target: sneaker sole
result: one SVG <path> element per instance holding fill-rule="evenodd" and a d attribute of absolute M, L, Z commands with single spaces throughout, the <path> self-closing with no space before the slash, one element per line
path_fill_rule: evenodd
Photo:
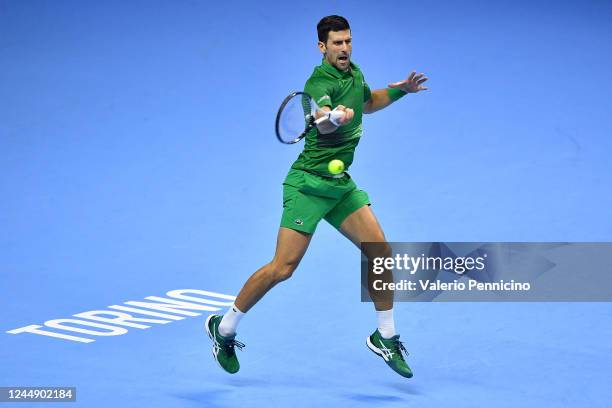
<path fill-rule="evenodd" d="M 215 353 L 215 341 L 213 335 L 210 330 L 210 324 L 209 326 L 210 320 L 216 315 L 209 315 L 206 320 L 205 323 L 205 329 L 209 337 L 213 343 L 212 354 L 214 359 L 217 363 L 219 367 L 225 371 L 226 371 L 221 365 L 217 358 L 217 356 Z"/>
<path fill-rule="evenodd" d="M 366 339 L 366 346 L 373 352 L 377 355 L 381 357 L 387 362 L 388 360 L 385 356 L 383 352 L 371 342 L 370 337 L 369 335 Z"/>
<path fill-rule="evenodd" d="M 212 315 L 212 314 L 208 316 L 205 322 L 205 329 L 210 339 L 213 340 L 213 336 L 211 332 L 210 331 L 209 326 L 210 320 L 216 315 Z"/>

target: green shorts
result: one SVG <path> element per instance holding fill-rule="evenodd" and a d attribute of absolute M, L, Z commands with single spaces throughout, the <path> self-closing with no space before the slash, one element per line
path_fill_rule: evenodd
<path fill-rule="evenodd" d="M 319 176 L 302 170 L 291 169 L 288 174 L 283 184 L 283 212 L 280 226 L 291 229 L 313 234 L 320 219 L 324 219 L 336 228 L 339 228 L 342 222 L 352 213 L 365 205 L 370 205 L 369 197 L 366 192 L 357 188 L 353 180 L 346 172 L 342 178 L 331 178 Z"/>

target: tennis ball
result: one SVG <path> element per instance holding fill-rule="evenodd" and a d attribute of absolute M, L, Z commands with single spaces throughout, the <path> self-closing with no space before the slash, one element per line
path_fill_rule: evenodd
<path fill-rule="evenodd" d="M 343 172 L 345 168 L 344 162 L 338 159 L 333 159 L 335 160 L 331 160 L 328 164 L 328 169 L 330 173 L 335 175 Z"/>

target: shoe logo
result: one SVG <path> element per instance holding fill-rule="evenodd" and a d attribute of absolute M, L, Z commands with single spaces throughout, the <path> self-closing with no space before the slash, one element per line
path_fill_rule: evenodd
<path fill-rule="evenodd" d="M 380 349 L 383 353 L 387 359 L 391 359 L 394 353 L 390 350 L 392 349 L 387 348 L 384 343 L 380 339 Z"/>
<path fill-rule="evenodd" d="M 294 222 L 297 225 L 303 225 L 303 221 L 302 220 L 298 218 L 299 219 L 295 219 Z"/>

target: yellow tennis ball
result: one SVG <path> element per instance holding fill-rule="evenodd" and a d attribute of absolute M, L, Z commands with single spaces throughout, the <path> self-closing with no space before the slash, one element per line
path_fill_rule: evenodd
<path fill-rule="evenodd" d="M 335 160 L 331 160 L 328 164 L 328 169 L 330 173 L 335 175 L 343 172 L 345 168 L 344 162 L 338 159 L 333 159 Z"/>

